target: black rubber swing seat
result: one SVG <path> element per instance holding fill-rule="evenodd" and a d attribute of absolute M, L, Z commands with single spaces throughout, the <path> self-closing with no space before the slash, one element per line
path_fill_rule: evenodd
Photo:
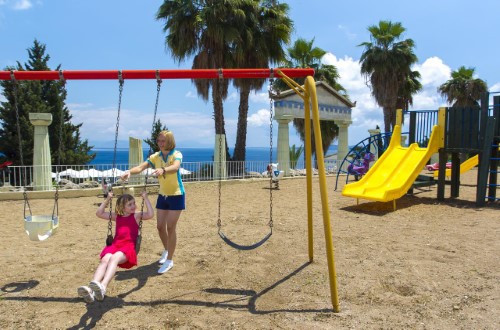
<path fill-rule="evenodd" d="M 271 236 L 272 234 L 272 230 L 261 240 L 251 245 L 241 245 L 230 240 L 223 232 L 219 230 L 218 233 L 219 235 L 225 243 L 234 248 L 240 250 L 252 250 L 260 246 L 266 242 Z"/>
<path fill-rule="evenodd" d="M 270 198 L 270 219 L 268 224 L 270 229 L 268 234 L 259 241 L 253 244 L 249 245 L 243 245 L 236 243 L 227 237 L 221 230 L 221 197 L 222 177 L 221 173 L 223 173 L 222 168 L 222 161 L 219 161 L 218 189 L 218 224 L 217 222 L 218 229 L 218 233 L 221 238 L 225 243 L 233 248 L 240 250 L 252 250 L 257 248 L 264 244 L 272 235 L 273 222 L 272 217 L 272 193 L 273 175 L 270 176 L 270 184 L 269 188 Z M 273 133 L 272 134 L 273 107 L 273 102 L 270 98 L 270 128 L 269 132 L 270 142 L 270 165 L 272 162 L 272 139 Z M 222 133 L 219 136 L 219 160 L 223 160 L 222 153 Z M 220 87 L 218 92 L 222 93 L 222 89 Z M 277 181 L 276 184 L 276 189 L 279 189 Z M 223 121 L 220 126 L 224 127 Z M 273 79 L 271 79 L 271 87 L 273 82 Z M 283 172 L 277 172 L 282 174 Z"/>

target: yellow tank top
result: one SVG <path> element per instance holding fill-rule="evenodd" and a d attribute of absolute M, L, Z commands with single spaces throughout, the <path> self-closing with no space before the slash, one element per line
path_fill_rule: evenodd
<path fill-rule="evenodd" d="M 178 172 L 172 173 L 168 173 L 164 175 L 158 176 L 160 188 L 159 191 L 160 194 L 165 196 L 180 195 L 184 195 L 184 188 L 179 168 Z M 147 161 L 153 169 L 156 169 L 169 166 L 173 164 L 175 160 L 179 160 L 182 164 L 182 153 L 174 149 L 170 151 L 166 156 L 160 151 L 155 153 L 149 157 Z"/>

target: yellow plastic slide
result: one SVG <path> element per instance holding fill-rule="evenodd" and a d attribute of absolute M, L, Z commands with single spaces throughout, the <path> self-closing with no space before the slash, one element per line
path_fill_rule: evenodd
<path fill-rule="evenodd" d="M 463 162 L 460 166 L 460 174 L 462 174 L 468 171 L 474 167 L 478 165 L 478 159 L 479 161 L 478 155 L 476 155 L 472 157 Z M 446 171 L 446 176 L 451 176 L 451 169 L 447 168 Z M 434 171 L 433 175 L 434 177 L 438 177 L 439 171 Z"/>
<path fill-rule="evenodd" d="M 372 168 L 359 181 L 348 184 L 343 188 L 342 194 L 346 196 L 370 200 L 385 202 L 395 200 L 406 194 L 430 158 L 432 154 L 436 153 L 442 145 L 442 139 L 441 128 L 437 125 L 433 127 L 432 133 L 427 148 L 420 148 L 415 142 L 408 147 L 401 147 L 401 127 L 396 125 L 393 132 L 389 146 L 380 159 L 376 161 Z"/>

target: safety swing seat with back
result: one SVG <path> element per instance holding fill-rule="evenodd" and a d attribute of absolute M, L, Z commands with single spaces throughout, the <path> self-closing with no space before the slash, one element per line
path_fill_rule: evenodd
<path fill-rule="evenodd" d="M 115 135 L 113 155 L 113 160 L 112 171 L 116 170 L 116 155 L 118 139 L 120 115 L 123 91 L 124 81 L 121 71 L 118 72 L 119 82 L 119 93 L 117 114 Z M 152 122 L 151 132 L 153 132 L 156 120 L 162 81 L 158 70 L 156 70 L 156 76 L 157 86 L 156 99 L 154 109 L 153 124 Z M 142 240 L 142 230 L 144 207 L 145 202 L 142 198 L 140 214 L 141 215 L 138 227 L 138 234 L 135 245 L 136 254 L 139 254 Z M 109 217 L 107 230 L 106 243 L 107 246 L 112 245 L 114 237 L 113 236 L 112 213 L 112 201 L 109 202 Z M 143 191 L 147 191 L 148 177 L 148 172 L 146 169 L 145 174 Z M 106 190 L 113 193 L 113 184 L 107 184 Z M 150 145 L 148 157 L 152 155 L 152 149 Z M 125 191 L 124 186 L 125 182 L 121 182 L 122 188 L 122 192 Z"/>
<path fill-rule="evenodd" d="M 59 226 L 59 210 L 58 206 L 59 188 L 59 184 L 55 184 L 54 204 L 51 214 L 34 215 L 32 212 L 27 191 L 27 178 L 28 174 L 24 165 L 23 148 L 21 135 L 20 114 L 18 101 L 19 89 L 20 87 L 16 79 L 14 71 L 10 71 L 10 79 L 12 83 L 14 104 L 16 119 L 16 124 L 19 148 L 20 168 L 19 175 L 22 176 L 22 188 L 24 203 L 23 211 L 24 223 L 24 228 L 26 233 L 31 241 L 43 241 L 55 234 Z M 64 108 L 60 110 L 59 140 L 58 165 L 58 170 L 60 166 L 60 158 L 62 150 L 62 135 L 64 115 Z M 59 81 L 64 95 L 66 89 L 65 80 L 61 71 L 59 71 Z M 56 179 L 60 176 L 56 173 Z M 28 209 L 29 215 L 25 214 Z"/>
<path fill-rule="evenodd" d="M 269 176 L 269 222 L 268 220 L 269 231 L 260 241 L 247 245 L 237 243 L 227 237 L 222 230 L 221 210 L 222 196 L 222 176 L 223 171 L 222 164 L 222 156 L 223 148 L 225 150 L 222 145 L 223 134 L 219 134 L 218 140 L 219 142 L 218 183 L 218 215 L 217 222 L 218 234 L 223 241 L 228 245 L 238 250 L 252 250 L 261 246 L 270 238 L 273 232 L 273 185 L 275 178 L 274 174 Z M 269 155 L 269 164 L 272 164 L 273 150 L 273 101 L 270 96 L 270 102 L 269 109 L 270 107 L 269 141 L 270 150 Z M 221 85 L 223 84 L 223 80 L 222 75 L 219 75 L 219 80 L 213 84 L 219 83 L 219 92 L 222 93 Z M 270 92 L 271 93 L 274 78 L 273 69 L 271 69 Z M 223 127 L 222 122 L 220 126 Z M 220 117 L 222 121 L 222 116 L 220 116 Z"/>

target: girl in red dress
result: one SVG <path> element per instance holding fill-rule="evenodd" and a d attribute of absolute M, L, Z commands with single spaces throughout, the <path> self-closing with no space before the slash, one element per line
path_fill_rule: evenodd
<path fill-rule="evenodd" d="M 95 272 L 92 280 L 88 286 L 82 286 L 77 289 L 78 294 L 85 302 L 90 303 L 96 300 L 103 301 L 107 286 L 115 274 L 117 267 L 128 269 L 137 265 L 137 255 L 135 249 L 135 245 L 138 234 L 140 220 L 146 220 L 151 219 L 154 215 L 154 210 L 147 196 L 145 190 L 142 194 L 147 210 L 143 212 L 136 212 L 136 205 L 134 197 L 128 194 L 121 195 L 117 200 L 115 211 L 111 213 L 111 220 L 116 222 L 116 231 L 115 236 L 111 245 L 104 248 L 100 255 L 101 260 Z M 96 216 L 109 221 L 110 214 L 104 210 L 114 195 L 110 192 L 107 196 L 105 201 L 99 207 L 96 212 Z"/>

